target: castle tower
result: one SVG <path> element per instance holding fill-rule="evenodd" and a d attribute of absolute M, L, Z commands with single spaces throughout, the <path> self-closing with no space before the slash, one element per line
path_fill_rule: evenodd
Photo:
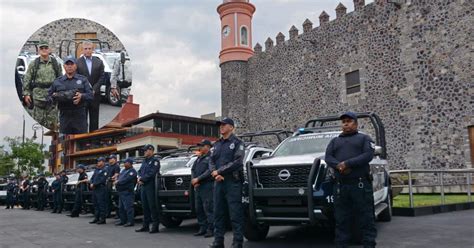
<path fill-rule="evenodd" d="M 247 91 L 248 87 L 247 76 L 247 61 L 254 53 L 252 47 L 252 17 L 256 7 L 247 0 L 224 0 L 222 4 L 217 7 L 217 12 L 219 13 L 221 21 L 221 50 L 219 55 L 221 72 L 221 90 L 222 116 L 233 118 L 236 122 L 239 133 L 247 129 Z"/>

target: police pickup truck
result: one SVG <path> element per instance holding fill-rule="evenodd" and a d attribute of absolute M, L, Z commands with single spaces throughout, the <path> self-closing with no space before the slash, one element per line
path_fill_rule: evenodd
<path fill-rule="evenodd" d="M 326 165 L 324 158 L 326 148 L 330 140 L 340 134 L 340 126 L 331 126 L 325 125 L 339 121 L 339 116 L 327 116 L 308 121 L 305 126 L 297 131 L 290 137 L 285 140 L 267 157 L 246 164 L 249 184 L 249 205 L 247 218 L 244 234 L 248 240 L 255 241 L 265 239 L 271 225 L 298 225 L 302 224 L 311 225 L 323 224 L 334 228 L 333 184 L 334 178 L 333 169 Z M 375 157 L 370 163 L 370 172 L 373 178 L 375 213 L 380 221 L 391 221 L 391 186 L 387 169 L 385 135 L 383 124 L 378 116 L 373 113 L 356 113 L 360 123 L 368 123 L 368 130 L 374 132 L 376 140 Z M 359 232 L 353 227 L 353 240 L 357 241 L 361 238 Z"/>
<path fill-rule="evenodd" d="M 197 156 L 189 150 L 187 152 L 174 154 L 161 160 L 161 187 L 159 191 L 160 202 L 162 209 L 161 223 L 167 227 L 176 227 L 180 225 L 183 219 L 188 218 L 195 218 L 194 190 L 191 185 L 191 168 Z M 288 131 L 274 130 L 255 133 L 246 133 L 238 136 L 245 142 L 245 150 L 244 163 L 271 153 L 273 150 L 260 143 L 252 141 L 254 137 L 271 136 L 276 135 L 281 140 L 282 135 L 288 136 Z M 243 198 L 243 202 L 248 204 L 247 187 L 244 187 Z"/>

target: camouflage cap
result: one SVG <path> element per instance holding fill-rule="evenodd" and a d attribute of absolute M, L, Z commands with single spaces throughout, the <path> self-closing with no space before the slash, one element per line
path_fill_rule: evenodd
<path fill-rule="evenodd" d="M 47 41 L 43 40 L 42 40 L 40 41 L 39 42 L 38 46 L 39 48 L 44 47 L 49 47 L 49 43 Z"/>

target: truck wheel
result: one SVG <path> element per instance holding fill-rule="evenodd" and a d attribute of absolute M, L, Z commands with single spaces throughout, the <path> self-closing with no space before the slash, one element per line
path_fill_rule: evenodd
<path fill-rule="evenodd" d="M 248 219 L 245 224 L 244 235 L 249 241 L 257 241 L 264 240 L 266 237 L 269 231 L 269 225 L 263 224 L 258 224 L 256 225 L 252 223 Z"/>
<path fill-rule="evenodd" d="M 384 203 L 388 205 L 388 207 L 381 212 L 378 216 L 378 220 L 383 222 L 387 222 L 391 221 L 392 217 L 392 194 L 390 189 L 389 192 L 389 193 L 386 198 L 383 202 Z"/>
<path fill-rule="evenodd" d="M 169 216 L 161 216 L 160 221 L 165 227 L 170 228 L 174 228 L 178 227 L 182 223 L 183 219 L 177 217 Z"/>
<path fill-rule="evenodd" d="M 110 105 L 117 106 L 121 106 L 121 100 L 119 96 L 119 98 L 117 98 L 111 94 L 111 88 L 109 87 L 107 87 L 106 91 L 106 95 L 107 101 L 108 101 Z M 120 97 L 121 92 L 121 90 L 118 86 L 117 88 L 117 92 L 118 91 Z"/>

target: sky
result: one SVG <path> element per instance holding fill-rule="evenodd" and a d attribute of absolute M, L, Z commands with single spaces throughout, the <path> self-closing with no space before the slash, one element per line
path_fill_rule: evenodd
<path fill-rule="evenodd" d="M 140 116 L 158 111 L 168 113 L 198 117 L 203 114 L 215 112 L 219 116 L 221 111 L 220 94 L 220 72 L 218 55 L 220 50 L 220 20 L 216 8 L 223 0 L 151 0 L 71 1 L 67 0 L 48 1 L 0 0 L 0 47 L 3 53 L 0 59 L 0 145 L 4 144 L 4 136 L 21 136 L 23 115 L 26 121 L 26 137 L 33 137 L 31 126 L 36 122 L 24 110 L 17 98 L 14 85 L 14 69 L 17 56 L 23 44 L 36 30 L 53 21 L 64 18 L 85 18 L 96 22 L 108 28 L 121 40 L 131 57 L 133 73 L 133 81 L 132 92 L 135 103 L 140 103 Z M 258 42 L 263 46 L 266 39 L 270 37 L 274 40 L 279 31 L 289 38 L 288 31 L 293 24 L 302 32 L 302 24 L 306 18 L 311 19 L 314 28 L 319 25 L 318 15 L 324 10 L 329 14 L 331 20 L 335 19 L 335 9 L 340 1 L 346 6 L 349 12 L 353 11 L 353 0 L 249 0 L 257 7 L 252 21 L 253 29 L 253 46 Z M 51 139 L 45 138 L 45 143 L 49 143 Z"/>

